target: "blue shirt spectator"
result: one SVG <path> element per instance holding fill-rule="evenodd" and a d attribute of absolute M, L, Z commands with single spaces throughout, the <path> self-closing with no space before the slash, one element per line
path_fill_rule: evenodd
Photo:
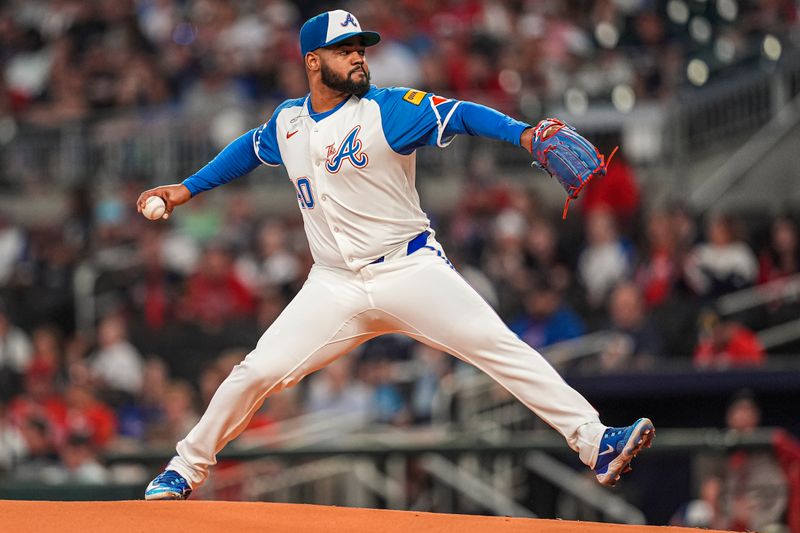
<path fill-rule="evenodd" d="M 525 295 L 525 312 L 511 320 L 509 326 L 511 330 L 532 347 L 540 348 L 581 336 L 585 333 L 585 326 L 580 317 L 564 303 L 560 291 L 547 282 L 540 282 Z"/>

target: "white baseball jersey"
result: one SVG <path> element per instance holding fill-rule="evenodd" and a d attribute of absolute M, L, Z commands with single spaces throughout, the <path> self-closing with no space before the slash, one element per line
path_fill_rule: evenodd
<path fill-rule="evenodd" d="M 430 226 L 430 221 L 421 208 L 416 186 L 416 147 L 427 144 L 447 145 L 442 138 L 449 118 L 459 102 L 407 89 L 373 87 L 363 98 L 352 96 L 330 111 L 315 115 L 309 97 L 287 101 L 276 110 L 271 120 L 256 131 L 252 141 L 258 157 L 266 165 L 284 165 L 296 190 L 312 255 L 317 264 L 346 268 L 356 271 L 407 242 Z"/>

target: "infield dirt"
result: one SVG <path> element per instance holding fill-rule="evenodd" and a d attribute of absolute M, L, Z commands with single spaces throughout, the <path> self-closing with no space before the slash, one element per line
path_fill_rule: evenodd
<path fill-rule="evenodd" d="M 668 527 L 620 525 L 565 521 L 364 509 L 295 504 L 201 501 L 146 502 L 142 501 L 98 502 L 49 502 L 0 500 L 0 533 L 55 532 L 70 533 L 107 532 L 119 533 L 148 532 L 237 533 L 260 532 L 361 533 L 425 532 L 436 533 L 566 533 L 570 532 L 583 533 L 689 533 L 714 533 L 707 530 Z"/>

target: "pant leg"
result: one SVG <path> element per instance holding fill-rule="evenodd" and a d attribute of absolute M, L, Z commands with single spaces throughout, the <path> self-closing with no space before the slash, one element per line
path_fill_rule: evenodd
<path fill-rule="evenodd" d="M 216 463 L 216 454 L 244 430 L 253 415 L 269 395 L 296 384 L 306 375 L 329 364 L 376 334 L 372 332 L 368 300 L 359 279 L 352 273 L 314 267 L 305 285 L 258 341 L 257 346 L 234 368 L 215 393 L 199 422 L 176 447 L 178 454 L 167 467 L 181 473 L 195 489 L 206 480 L 209 467 Z"/>
<path fill-rule="evenodd" d="M 589 466 L 594 466 L 598 445 L 605 427 L 600 423 L 597 412 L 584 397 L 566 383 L 547 361 L 536 351 L 517 337 L 491 308 L 442 257 L 441 251 L 434 241 L 434 249 L 423 249 L 406 258 L 365 268 L 374 279 L 373 298 L 376 306 L 393 317 L 399 329 L 425 343 L 447 352 L 475 366 L 497 381 L 537 415 L 563 435 L 572 449 L 578 452 L 582 461 Z"/>

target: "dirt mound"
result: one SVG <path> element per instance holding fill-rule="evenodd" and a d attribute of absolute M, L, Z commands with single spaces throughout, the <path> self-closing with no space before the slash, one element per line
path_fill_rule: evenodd
<path fill-rule="evenodd" d="M 349 508 L 292 504 L 203 501 L 152 502 L 138 501 L 103 502 L 58 502 L 0 501 L 0 530 L 4 533 L 53 532 L 68 533 L 107 532 L 121 533 L 144 532 L 152 533 L 190 531 L 194 533 L 300 532 L 384 533 L 397 532 L 466 533 L 531 533 L 603 533 L 607 532 L 626 533 L 644 532 L 659 533 L 700 532 L 695 529 L 620 525 L 554 520 L 543 520 Z"/>

